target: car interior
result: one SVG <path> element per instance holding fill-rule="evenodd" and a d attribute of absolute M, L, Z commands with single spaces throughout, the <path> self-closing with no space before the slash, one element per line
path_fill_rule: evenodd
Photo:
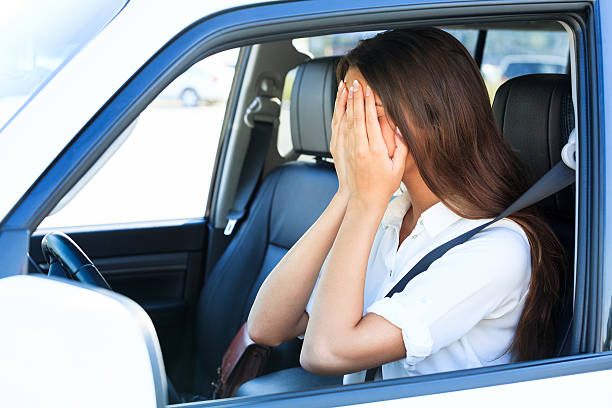
<path fill-rule="evenodd" d="M 315 56 L 296 50 L 295 41 L 289 39 L 243 47 L 238 58 L 233 86 L 229 93 L 208 200 L 201 207 L 207 209 L 202 218 L 176 221 L 87 226 L 62 228 L 94 262 L 112 289 L 136 301 L 147 311 L 155 326 L 162 349 L 166 371 L 173 388 L 171 403 L 211 398 L 223 356 L 233 338 L 245 322 L 260 285 L 283 256 L 324 210 L 337 189 L 337 180 L 329 148 L 332 115 L 337 84 L 334 71 L 339 55 Z M 561 152 L 574 128 L 575 120 L 570 48 L 567 55 L 567 66 L 563 74 L 539 71 L 510 78 L 494 92 L 493 112 L 504 137 L 525 165 L 534 182 L 561 160 Z M 298 365 L 302 340 L 294 339 L 273 348 L 264 374 L 242 385 L 235 396 L 257 395 L 342 385 L 342 377 L 323 377 L 308 373 Z M 539 210 L 564 246 L 569 269 L 573 272 L 575 225 L 575 188 L 571 186 L 537 204 Z M 487 33 L 496 30 L 523 33 L 546 31 L 565 33 L 565 28 L 557 22 L 536 20 L 443 27 L 452 31 L 471 30 L 475 32 L 471 53 L 481 67 L 488 40 Z M 556 355 L 561 356 L 577 353 L 569 335 L 574 297 L 574 276 L 571 272 L 565 285 L 563 323 L 558 335 Z M 40 229 L 32 235 L 30 247 L 31 273 L 45 272 L 48 267 L 40 244 L 49 229 Z M 290 134 L 290 151 L 281 155 L 278 148 L 282 125 Z M 281 104 L 288 105 L 287 115 L 282 112 Z"/>

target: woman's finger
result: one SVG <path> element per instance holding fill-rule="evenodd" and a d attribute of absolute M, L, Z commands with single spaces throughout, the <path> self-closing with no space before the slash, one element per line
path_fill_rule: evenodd
<path fill-rule="evenodd" d="M 373 151 L 380 152 L 386 152 L 387 150 L 382 134 L 376 110 L 374 94 L 368 85 L 365 92 L 365 118 L 369 144 Z"/>
<path fill-rule="evenodd" d="M 368 135 L 366 130 L 364 104 L 364 95 L 363 88 L 356 79 L 353 84 L 354 93 L 353 94 L 353 131 L 355 138 L 356 146 L 367 147 L 368 145 Z"/>
<path fill-rule="evenodd" d="M 339 122 L 344 114 L 346 109 L 346 103 L 347 95 L 346 86 L 344 81 L 340 81 L 336 97 L 334 108 L 333 118 L 333 122 Z"/>
<path fill-rule="evenodd" d="M 395 173 L 399 173 L 400 177 L 403 174 L 407 155 L 408 153 L 408 148 L 405 141 L 397 129 L 396 129 L 395 136 L 396 147 L 392 157 L 393 169 Z"/>
<path fill-rule="evenodd" d="M 348 90 L 347 97 L 346 112 L 344 116 L 345 124 L 345 128 L 346 132 L 344 137 L 346 138 L 346 146 L 351 153 L 355 152 L 354 151 L 355 143 L 355 136 L 353 130 L 354 119 L 353 118 L 354 108 L 353 104 L 354 94 L 354 86 L 351 86 Z"/>
<path fill-rule="evenodd" d="M 346 107 L 347 94 L 346 87 L 342 80 L 339 85 L 339 86 L 335 103 L 333 115 L 332 120 L 332 137 L 330 143 L 330 148 L 332 155 L 338 147 L 338 140 L 340 129 L 340 124 L 344 115 Z"/>

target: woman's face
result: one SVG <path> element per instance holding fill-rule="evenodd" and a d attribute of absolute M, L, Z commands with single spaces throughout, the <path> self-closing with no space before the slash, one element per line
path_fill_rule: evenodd
<path fill-rule="evenodd" d="M 372 89 L 375 99 L 376 109 L 379 123 L 381 128 L 381 132 L 390 157 L 392 156 L 396 148 L 395 135 L 394 137 L 396 126 L 389 116 L 387 117 L 380 98 L 374 89 Z M 364 90 L 368 83 L 357 68 L 352 67 L 348 69 L 344 79 L 346 83 L 347 88 L 352 86 L 354 80 L 357 80 Z"/>
<path fill-rule="evenodd" d="M 372 89 L 375 99 L 376 109 L 379 123 L 381 128 L 381 132 L 388 151 L 389 157 L 391 157 L 396 147 L 395 134 L 396 130 L 396 126 L 392 119 L 388 116 L 387 116 L 381 100 L 375 89 Z M 358 68 L 350 67 L 347 72 L 344 79 L 346 83 L 347 88 L 351 86 L 354 80 L 357 80 L 364 90 L 368 84 Z M 418 172 L 412 156 L 409 151 L 406 160 L 403 180 L 410 178 L 411 174 Z"/>

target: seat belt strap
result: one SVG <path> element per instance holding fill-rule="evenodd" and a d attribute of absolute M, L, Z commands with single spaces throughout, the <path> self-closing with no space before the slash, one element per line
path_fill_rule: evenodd
<path fill-rule="evenodd" d="M 505 210 L 493 220 L 464 233 L 453 239 L 437 247 L 424 256 L 387 294 L 385 297 L 391 297 L 394 293 L 402 292 L 408 283 L 415 277 L 428 269 L 433 262 L 442 256 L 452 248 L 465 242 L 484 229 L 494 223 L 516 212 L 532 205 L 560 191 L 575 182 L 575 172 L 562 161 L 561 161 L 546 173 L 530 188 Z M 367 370 L 365 382 L 368 382 L 374 379 L 379 366 Z"/>
<path fill-rule="evenodd" d="M 247 207 L 255 189 L 262 172 L 267 151 L 269 147 L 273 132 L 274 124 L 255 120 L 251 132 L 244 163 L 241 171 L 233 207 L 227 214 L 227 223 L 224 232 L 225 235 L 231 235 L 236 225 L 246 214 Z"/>

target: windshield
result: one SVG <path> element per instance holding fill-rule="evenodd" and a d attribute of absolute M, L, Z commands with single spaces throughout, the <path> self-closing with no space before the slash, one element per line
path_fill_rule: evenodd
<path fill-rule="evenodd" d="M 9 123 L 11 119 L 59 70 L 65 64 L 115 17 L 129 0 L 23 0 L 3 3 L 0 7 L 0 132 Z"/>

